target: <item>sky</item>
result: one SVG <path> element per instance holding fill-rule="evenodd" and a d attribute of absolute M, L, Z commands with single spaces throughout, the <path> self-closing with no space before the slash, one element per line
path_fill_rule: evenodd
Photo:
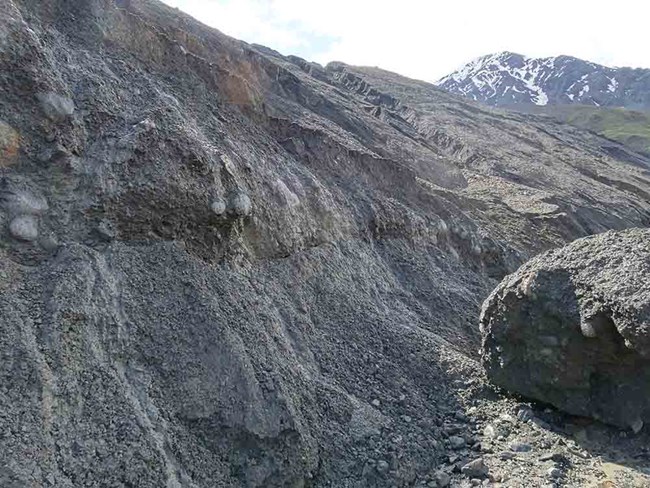
<path fill-rule="evenodd" d="M 162 0 L 226 34 L 245 41 L 265 45 L 286 55 L 292 54 L 324 65 L 331 61 L 342 61 L 349 64 L 376 66 L 418 79 L 434 81 L 450 73 L 476 57 L 502 51 L 511 51 L 533 57 L 542 57 L 566 54 L 609 66 L 650 67 L 649 31 L 650 3 L 643 0 L 528 0 L 331 0 L 327 1 L 301 0 Z"/>

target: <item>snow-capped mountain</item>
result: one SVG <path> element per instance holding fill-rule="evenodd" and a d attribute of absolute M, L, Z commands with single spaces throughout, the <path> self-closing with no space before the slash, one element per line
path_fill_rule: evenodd
<path fill-rule="evenodd" d="M 650 109 L 650 69 L 611 68 L 568 56 L 563 56 L 544 58 L 529 58 L 522 55 L 509 52 L 503 52 L 482 57 L 472 61 L 453 73 L 443 78 L 436 83 L 441 88 L 487 104 L 499 106 L 534 105 L 538 106 L 576 104 L 598 106 L 623 107 L 635 109 Z"/>

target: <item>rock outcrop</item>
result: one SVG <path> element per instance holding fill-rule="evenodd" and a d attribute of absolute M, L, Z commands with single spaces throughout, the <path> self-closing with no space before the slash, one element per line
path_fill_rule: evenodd
<path fill-rule="evenodd" d="M 534 258 L 515 273 L 505 278 L 484 303 L 480 320 L 483 337 L 483 362 L 492 381 L 498 385 L 527 397 L 551 404 L 574 415 L 588 416 L 638 431 L 650 420 L 650 246 L 650 230 L 634 229 L 622 232 L 610 232 L 578 240 L 563 248 L 550 251 Z"/>
<path fill-rule="evenodd" d="M 234 40 L 154 0 L 0 0 L 0 486 L 211 487 L 393 487 L 463 476 L 460 467 L 480 457 L 469 450 L 477 444 L 467 412 L 466 371 L 479 371 L 472 353 L 480 345 L 476 324 L 480 304 L 499 279 L 536 253 L 595 232 L 647 225 L 650 221 L 650 161 L 626 151 L 604 151 L 605 140 L 561 125 L 481 108 L 424 83 L 379 70 L 335 64 L 326 67 Z M 448 463 L 452 436 L 465 440 Z"/>

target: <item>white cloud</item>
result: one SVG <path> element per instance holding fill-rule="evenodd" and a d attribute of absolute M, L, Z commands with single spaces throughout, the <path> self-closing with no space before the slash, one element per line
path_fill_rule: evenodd
<path fill-rule="evenodd" d="M 475 57 L 497 51 L 508 50 L 532 56 L 572 55 L 600 63 L 621 66 L 650 67 L 650 52 L 647 48 L 647 20 L 650 16 L 650 4 L 636 0 L 619 0 L 615 3 L 598 0 L 551 0 L 535 3 L 518 0 L 466 0 L 462 2 L 425 0 L 376 1 L 366 0 L 331 0 L 327 2 L 302 0 L 164 0 L 225 33 L 249 42 L 263 44 L 287 54 L 295 54 L 325 64 L 333 59 L 355 64 L 378 66 L 412 77 L 433 81 Z"/>

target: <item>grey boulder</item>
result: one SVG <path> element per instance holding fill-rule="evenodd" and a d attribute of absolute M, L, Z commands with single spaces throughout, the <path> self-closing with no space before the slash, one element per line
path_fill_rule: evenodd
<path fill-rule="evenodd" d="M 488 476 L 489 472 L 489 468 L 485 464 L 482 458 L 478 458 L 465 464 L 461 469 L 462 474 L 470 478 L 483 478 Z"/>
<path fill-rule="evenodd" d="M 36 219 L 30 215 L 25 215 L 15 218 L 10 224 L 9 229 L 12 236 L 17 239 L 23 241 L 34 241 L 38 236 L 38 224 Z"/>
<path fill-rule="evenodd" d="M 52 92 L 45 93 L 39 93 L 37 97 L 46 116 L 52 120 L 57 121 L 65 119 L 73 114 L 75 108 L 74 103 L 71 99 Z"/>
<path fill-rule="evenodd" d="M 610 232 L 577 240 L 563 248 L 541 254 L 504 279 L 483 304 L 480 320 L 482 336 L 482 361 L 492 382 L 513 392 L 551 404 L 571 414 L 588 416 L 616 425 L 639 430 L 650 420 L 650 284 L 647 279 L 650 272 L 650 229 L 634 229 L 621 232 Z"/>
<path fill-rule="evenodd" d="M 239 193 L 234 194 L 229 203 L 229 209 L 232 214 L 238 217 L 245 217 L 251 214 L 252 208 L 252 203 L 250 198 L 247 194 L 242 192 L 237 192 Z"/>

